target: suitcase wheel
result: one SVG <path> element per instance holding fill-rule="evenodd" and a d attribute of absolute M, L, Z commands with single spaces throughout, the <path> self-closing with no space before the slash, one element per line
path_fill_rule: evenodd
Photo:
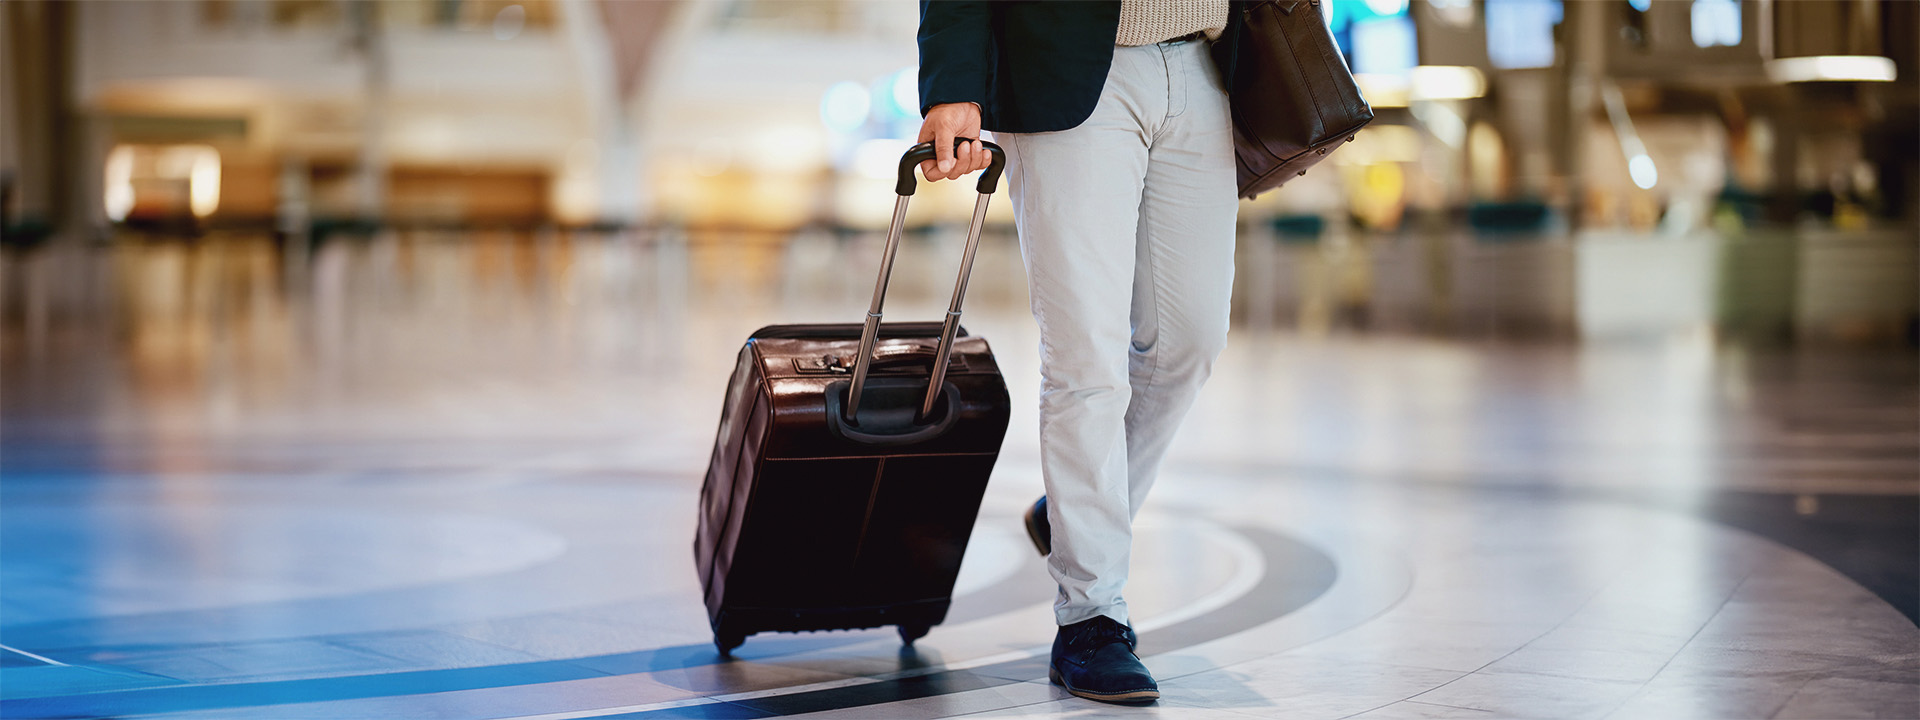
<path fill-rule="evenodd" d="M 916 640 L 927 635 L 931 628 L 930 624 L 919 623 L 899 624 L 898 631 L 904 645 L 911 647 Z"/>
<path fill-rule="evenodd" d="M 743 644 L 746 637 L 745 633 L 726 631 L 715 631 L 714 642 L 720 656 L 724 658 L 731 658 L 731 651 Z"/>

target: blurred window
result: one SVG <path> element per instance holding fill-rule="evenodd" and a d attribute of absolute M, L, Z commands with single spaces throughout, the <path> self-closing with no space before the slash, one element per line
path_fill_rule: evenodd
<path fill-rule="evenodd" d="M 1741 10 L 1737 0 L 1694 0 L 1691 7 L 1691 34 L 1693 42 L 1697 47 L 1704 48 L 1720 46 L 1738 46 L 1742 38 L 1742 23 Z"/>
<path fill-rule="evenodd" d="M 1552 66 L 1555 58 L 1555 27 L 1564 18 L 1561 0 L 1499 0 L 1485 5 L 1488 55 L 1494 67 L 1503 69 L 1539 68 Z"/>
<path fill-rule="evenodd" d="M 1350 27 L 1352 66 L 1353 72 L 1367 74 L 1406 74 L 1417 64 L 1416 38 L 1412 19 L 1405 15 L 1354 21 Z"/>

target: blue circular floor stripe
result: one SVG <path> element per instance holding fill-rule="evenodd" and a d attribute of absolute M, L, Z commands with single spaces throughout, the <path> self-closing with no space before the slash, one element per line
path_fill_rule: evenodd
<path fill-rule="evenodd" d="M 1140 635 L 1139 646 L 1142 655 L 1165 653 L 1236 634 L 1293 612 L 1327 592 L 1338 573 L 1333 559 L 1311 546 L 1260 528 L 1241 527 L 1236 529 L 1261 550 L 1268 570 L 1250 591 L 1217 611 Z M 599 720 L 657 720 L 671 718 L 761 718 L 846 709 L 1009 685 L 1046 675 L 1047 657 L 1031 657 L 972 669 L 937 672 L 867 684 L 709 704 L 600 716 Z"/>
<path fill-rule="evenodd" d="M 184 685 L 0 701 L 0 718 L 39 718 L 103 717 L 346 700 L 533 685 L 610 676 L 623 667 L 641 673 L 720 663 L 710 646 L 682 646 L 592 658 L 597 668 L 578 664 L 588 658 L 355 676 L 215 685 Z M 1337 572 L 1331 558 L 1309 546 L 1265 529 L 1235 528 L 1262 551 L 1268 571 L 1249 592 L 1215 612 L 1140 635 L 1142 655 L 1172 651 L 1243 631 L 1298 609 L 1329 589 Z M 1045 675 L 1045 658 L 1034 657 L 966 670 L 943 671 L 855 686 L 607 716 L 620 718 L 765 717 L 863 706 L 1006 685 Z M 862 641 L 864 636 L 818 637 L 782 650 L 796 652 Z M 1032 584 L 1022 571 L 979 594 L 985 597 L 999 596 L 1002 586 L 1021 587 Z M 773 637 L 760 644 L 778 646 L 784 638 Z M 988 604 L 999 608 L 1009 601 L 998 597 Z M 759 658 L 772 661 L 782 652 Z"/>

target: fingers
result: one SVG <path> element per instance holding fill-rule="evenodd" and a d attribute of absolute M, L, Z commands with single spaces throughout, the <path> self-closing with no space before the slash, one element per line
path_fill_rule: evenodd
<path fill-rule="evenodd" d="M 936 156 L 944 155 L 948 156 L 944 161 L 939 159 L 924 161 L 920 164 L 920 168 L 927 181 L 937 181 L 947 179 L 956 179 L 965 175 L 986 169 L 991 163 L 993 157 L 982 141 L 976 139 L 968 140 L 955 145 L 950 134 L 945 145 L 936 144 Z"/>
<path fill-rule="evenodd" d="M 922 125 L 917 141 L 933 143 L 935 150 L 935 159 L 920 163 L 920 170 L 928 181 L 956 178 L 988 167 L 991 163 L 991 154 L 977 138 L 980 133 L 981 120 L 979 106 L 970 102 L 938 104 L 930 109 Z M 966 140 L 956 148 L 955 138 Z"/>
<path fill-rule="evenodd" d="M 947 173 L 947 177 L 955 178 L 984 169 L 991 163 L 991 154 L 980 140 L 974 139 L 961 144 L 957 153 L 955 166 L 953 170 Z"/>
<path fill-rule="evenodd" d="M 922 138 L 930 137 L 935 147 L 936 159 L 920 162 L 919 169 L 928 181 L 955 179 L 986 168 L 991 164 L 992 156 L 981 140 L 960 138 L 964 141 L 955 144 L 955 139 L 958 133 L 944 128 L 932 128 L 930 132 L 923 130 Z"/>
<path fill-rule="evenodd" d="M 930 180 L 934 180 L 959 176 L 954 171 L 956 164 L 954 141 L 956 136 L 952 129 L 946 127 L 936 128 L 935 136 L 933 141 L 936 157 L 936 165 L 941 177 L 937 178 L 930 174 L 928 176 Z"/>

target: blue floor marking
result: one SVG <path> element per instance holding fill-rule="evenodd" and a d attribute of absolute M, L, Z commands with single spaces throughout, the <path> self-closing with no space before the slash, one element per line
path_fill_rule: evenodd
<path fill-rule="evenodd" d="M 713 647 L 702 644 L 596 657 L 464 668 L 269 682 L 179 686 L 0 701 L 0 716 L 46 718 L 115 716 L 373 698 L 541 684 L 722 663 Z M 1142 654 L 1159 653 L 1229 635 L 1296 610 L 1326 591 L 1337 572 L 1330 557 L 1289 538 L 1257 528 L 1236 528 L 1263 549 L 1270 570 L 1250 592 L 1215 612 L 1141 635 Z M 1044 673 L 1044 659 L 1027 658 L 984 668 L 937 672 L 888 681 L 732 702 L 712 703 L 604 716 L 616 718 L 756 718 L 856 707 L 1005 685 L 1021 681 L 1008 678 Z M 863 641 L 863 635 L 836 636 L 774 636 L 758 642 L 752 657 L 766 657 Z"/>
<path fill-rule="evenodd" d="M 1261 547 L 1269 570 L 1251 590 L 1217 611 L 1140 635 L 1141 655 L 1158 654 L 1225 637 L 1293 612 L 1324 594 L 1332 585 L 1338 570 L 1332 559 L 1318 550 L 1281 535 L 1257 528 L 1235 528 Z M 596 720 L 663 720 L 685 718 L 761 718 L 839 710 L 1015 684 L 1046 675 L 1047 661 L 1045 657 L 1029 657 L 983 667 L 931 673 L 879 682 L 700 705 L 596 716 Z"/>

